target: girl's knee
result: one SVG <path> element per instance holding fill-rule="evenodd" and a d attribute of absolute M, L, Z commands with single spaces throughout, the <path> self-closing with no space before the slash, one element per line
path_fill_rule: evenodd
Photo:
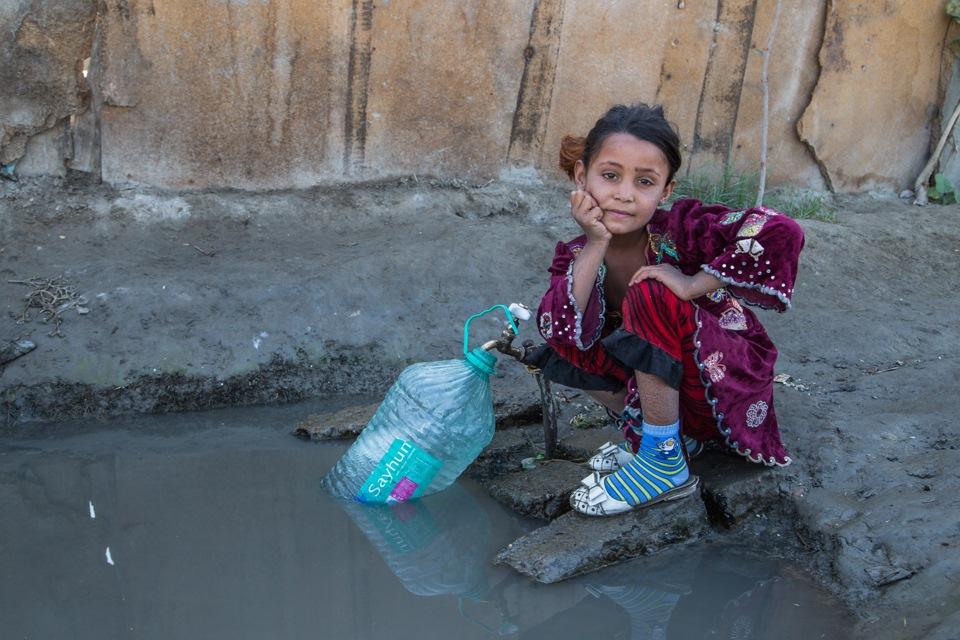
<path fill-rule="evenodd" d="M 649 279 L 630 286 L 622 304 L 622 312 L 624 317 L 635 316 L 640 312 L 661 315 L 672 312 L 682 301 L 664 284 L 655 280 Z"/>

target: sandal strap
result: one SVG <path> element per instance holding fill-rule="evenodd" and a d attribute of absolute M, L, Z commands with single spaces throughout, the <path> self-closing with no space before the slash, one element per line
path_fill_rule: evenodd
<path fill-rule="evenodd" d="M 620 447 L 608 441 L 597 449 L 597 453 L 601 458 L 606 459 L 615 458 L 617 454 Z"/>
<path fill-rule="evenodd" d="M 584 499 L 591 507 L 601 503 L 609 497 L 602 485 L 600 473 L 595 471 L 594 473 L 581 480 L 581 484 L 587 489 Z"/>

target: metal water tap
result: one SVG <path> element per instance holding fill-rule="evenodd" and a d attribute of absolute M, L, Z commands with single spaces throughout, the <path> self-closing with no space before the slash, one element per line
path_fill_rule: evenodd
<path fill-rule="evenodd" d="M 503 330 L 499 339 L 486 342 L 481 347 L 486 350 L 496 350 L 514 358 L 526 366 L 528 372 L 533 374 L 539 389 L 543 417 L 544 439 L 544 458 L 551 459 L 556 456 L 558 440 L 557 417 L 558 410 L 552 393 L 550 381 L 544 377 L 539 368 L 529 364 L 525 361 L 527 357 L 536 347 L 532 340 L 525 340 L 520 347 L 514 346 L 513 341 L 517 336 L 512 327 L 509 323 Z M 526 321 L 532 317 L 530 310 L 522 304 L 514 303 L 508 307 L 517 325 L 519 320 Z"/>
<path fill-rule="evenodd" d="M 508 324 L 501 333 L 500 338 L 486 342 L 481 347 L 486 350 L 496 350 L 502 353 L 510 356 L 522 362 L 530 348 L 525 342 L 522 347 L 517 347 L 512 344 L 517 335 L 514 331 L 512 326 Z M 508 308 L 513 317 L 516 324 L 519 325 L 519 321 L 528 321 L 532 316 L 530 311 L 525 305 L 518 303 L 511 303 Z"/>

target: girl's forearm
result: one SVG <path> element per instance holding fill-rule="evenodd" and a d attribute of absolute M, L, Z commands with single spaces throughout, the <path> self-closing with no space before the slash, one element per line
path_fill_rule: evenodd
<path fill-rule="evenodd" d="M 707 272 L 701 270 L 692 276 L 689 281 L 683 296 L 685 300 L 692 300 L 723 286 L 723 282 Z"/>
<path fill-rule="evenodd" d="M 580 310 L 585 310 L 592 294 L 598 273 L 603 261 L 607 246 L 606 242 L 589 240 L 576 259 L 573 266 L 573 294 L 575 303 Z"/>

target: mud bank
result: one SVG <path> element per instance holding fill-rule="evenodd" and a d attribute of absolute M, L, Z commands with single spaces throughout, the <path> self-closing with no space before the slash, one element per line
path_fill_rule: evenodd
<path fill-rule="evenodd" d="M 229 192 L 170 193 L 44 181 L 0 183 L 0 340 L 33 340 L 37 348 L 5 365 L 0 381 L 0 402 L 7 422 L 284 401 L 335 392 L 381 392 L 407 361 L 457 357 L 462 340 L 461 323 L 469 314 L 498 302 L 537 303 L 554 243 L 575 233 L 565 216 L 563 189 L 535 183 L 444 184 L 420 178 L 358 187 L 255 194 Z M 778 368 L 795 386 L 779 386 L 776 401 L 786 444 L 795 461 L 777 482 L 786 487 L 809 560 L 821 580 L 861 613 L 861 636 L 952 638 L 960 595 L 953 578 L 960 569 L 960 479 L 956 462 L 960 337 L 951 285 L 960 275 L 960 222 L 953 208 L 916 208 L 897 200 L 840 199 L 837 224 L 803 220 L 807 238 L 792 312 L 760 315 L 780 350 Z M 30 286 L 14 282 L 62 276 L 84 300 L 84 314 L 71 307 L 63 313 L 62 337 L 50 337 L 51 324 L 18 323 Z M 494 388 L 505 416 L 536 397 L 535 385 L 514 363 L 504 362 Z M 763 536 L 797 537 L 794 532 L 752 528 L 736 534 L 760 547 Z M 494 320 L 476 326 L 478 341 L 500 329 Z"/>

